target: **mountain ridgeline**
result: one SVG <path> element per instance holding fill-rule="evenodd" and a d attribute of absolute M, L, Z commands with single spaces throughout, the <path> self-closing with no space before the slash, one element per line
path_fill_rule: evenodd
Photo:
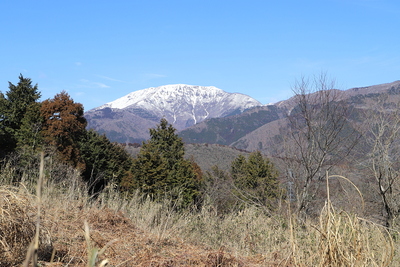
<path fill-rule="evenodd" d="M 238 115 L 222 118 L 216 118 L 204 121 L 181 131 L 180 135 L 186 143 L 206 143 L 226 145 L 240 149 L 249 151 L 260 150 L 266 154 L 270 155 L 273 153 L 271 148 L 282 142 L 283 138 L 288 131 L 288 126 L 287 115 L 290 110 L 294 110 L 296 103 L 292 98 L 275 104 L 252 108 Z M 372 105 L 385 95 L 390 95 L 385 101 L 385 106 L 393 106 L 400 101 L 400 81 L 395 82 L 365 87 L 349 89 L 341 92 L 341 101 L 345 101 L 349 106 L 352 111 L 352 120 L 356 122 L 359 113 L 368 109 L 373 109 Z M 345 127 L 357 127 L 350 124 Z"/>
<path fill-rule="evenodd" d="M 166 118 L 177 130 L 181 130 L 201 122 L 207 119 L 225 117 L 240 114 L 247 109 L 262 105 L 260 102 L 246 95 L 235 93 L 228 93 L 215 87 L 193 86 L 189 85 L 177 84 L 150 88 L 133 92 L 125 96 L 94 109 L 88 111 L 84 114 L 88 121 L 88 128 L 92 128 L 98 132 L 106 134 L 109 139 L 122 143 L 132 142 L 139 142 L 149 139 L 148 129 L 153 127 L 159 122 L 161 118 Z"/>
<path fill-rule="evenodd" d="M 84 113 L 88 123 L 88 127 L 105 134 L 113 141 L 124 143 L 140 142 L 148 139 L 148 129 L 154 127 L 163 117 L 172 123 L 186 143 L 204 143 L 225 145 L 248 151 L 260 150 L 269 155 L 268 147 L 281 141 L 287 126 L 286 114 L 295 107 L 295 101 L 291 98 L 272 105 L 264 105 L 247 95 L 227 93 L 220 89 L 213 87 L 194 86 L 178 84 L 145 89 L 131 93 L 126 96 Z M 396 102 L 400 101 L 400 80 L 390 83 L 350 89 L 341 92 L 342 100 L 347 102 L 354 110 L 366 110 L 381 96 L 385 94 L 390 96 L 385 105 L 391 105 Z"/>

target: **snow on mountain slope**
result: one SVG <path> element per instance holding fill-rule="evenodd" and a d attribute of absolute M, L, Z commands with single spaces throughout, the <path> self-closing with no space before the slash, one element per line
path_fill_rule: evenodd
<path fill-rule="evenodd" d="M 223 117 L 231 114 L 240 113 L 249 108 L 262 105 L 260 102 L 246 95 L 237 93 L 228 93 L 222 90 L 212 86 L 197 86 L 181 84 L 175 84 L 149 88 L 133 92 L 125 96 L 94 109 L 89 112 L 107 108 L 125 110 L 141 116 L 145 113 L 145 117 L 160 118 L 164 117 L 179 130 L 183 129 L 202 121 L 208 118 Z"/>

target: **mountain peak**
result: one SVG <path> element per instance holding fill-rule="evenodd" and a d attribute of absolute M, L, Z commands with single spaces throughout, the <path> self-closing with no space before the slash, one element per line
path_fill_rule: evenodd
<path fill-rule="evenodd" d="M 173 124 L 176 129 L 181 130 L 209 118 L 223 117 L 240 113 L 247 109 L 257 106 L 263 106 L 260 102 L 246 95 L 237 93 L 228 93 L 223 90 L 213 86 L 204 86 L 181 84 L 172 84 L 156 87 L 152 87 L 132 92 L 122 97 L 87 112 L 88 117 L 95 112 L 99 112 L 107 108 L 111 108 L 113 112 L 128 112 L 137 116 L 157 122 L 163 117 Z"/>
<path fill-rule="evenodd" d="M 156 106 L 163 105 L 163 101 L 171 102 L 169 101 L 183 102 L 181 101 L 188 102 L 187 101 L 196 103 L 198 100 L 207 101 L 219 100 L 229 95 L 238 95 L 243 96 L 248 99 L 252 98 L 241 94 L 229 93 L 223 91 L 223 90 L 213 86 L 202 86 L 182 84 L 171 84 L 157 87 L 152 87 L 132 92 L 125 96 L 94 109 L 95 110 L 102 109 L 106 107 L 112 108 L 123 109 L 133 105 L 143 106 L 146 108 L 152 108 L 145 104 L 151 104 Z M 250 101 L 256 103 L 256 105 L 263 105 L 257 101 L 253 99 Z"/>

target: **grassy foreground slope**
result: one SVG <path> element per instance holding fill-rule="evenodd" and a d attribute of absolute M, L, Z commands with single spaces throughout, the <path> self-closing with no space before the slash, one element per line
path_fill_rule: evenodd
<path fill-rule="evenodd" d="M 206 203 L 199 211 L 184 211 L 176 212 L 173 208 L 173 202 L 169 199 L 156 203 L 137 194 L 127 200 L 109 187 L 95 198 L 89 197 L 75 170 L 66 166 L 49 161 L 44 166 L 44 183 L 42 193 L 37 196 L 35 192 L 35 184 L 39 175 L 37 165 L 31 169 L 17 170 L 15 166 L 3 165 L 0 174 L 0 200 L 1 204 L 0 229 L 0 266 L 21 266 L 27 253 L 29 245 L 35 234 L 35 225 L 39 222 L 39 259 L 41 266 L 101 266 L 102 261 L 107 260 L 110 266 L 400 266 L 399 241 L 393 237 L 399 234 L 395 231 L 389 232 L 384 228 L 369 221 L 348 213 L 336 211 L 329 199 L 316 220 L 303 221 L 291 214 L 288 206 L 282 200 L 272 217 L 254 206 L 220 216 L 215 213 L 215 208 Z M 58 179 L 48 179 L 48 173 L 59 173 Z M 19 182 L 15 182 L 15 177 L 20 177 Z M 41 212 L 37 211 L 41 203 Z M 92 264 L 88 263 L 89 259 L 93 260 Z"/>

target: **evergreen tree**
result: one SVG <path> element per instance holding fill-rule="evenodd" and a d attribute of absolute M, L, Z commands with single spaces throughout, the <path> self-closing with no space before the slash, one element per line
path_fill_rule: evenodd
<path fill-rule="evenodd" d="M 66 92 L 62 91 L 61 93 L 57 94 L 54 98 L 43 101 L 40 111 L 44 119 L 43 130 L 43 137 L 48 144 L 55 146 L 60 153 L 61 159 L 72 164 L 82 170 L 85 169 L 84 163 L 79 153 L 78 142 L 80 138 L 85 132 L 85 128 L 87 124 L 86 120 L 83 115 L 84 111 L 82 104 L 74 102 Z"/>
<path fill-rule="evenodd" d="M 260 151 L 252 152 L 247 159 L 242 155 L 240 155 L 231 163 L 231 173 L 236 191 L 237 196 L 243 200 L 254 204 L 270 206 L 270 201 L 277 198 L 279 194 L 279 190 L 277 178 L 278 174 L 273 165 L 269 160 L 263 157 Z"/>
<path fill-rule="evenodd" d="M 12 141 L 12 134 L 11 134 L 9 129 L 7 126 L 7 112 L 8 114 L 7 106 L 8 102 L 4 95 L 0 91 L 0 157 L 2 157 L 14 147 L 11 145 Z"/>
<path fill-rule="evenodd" d="M 122 180 L 127 178 L 130 174 L 129 170 L 131 169 L 132 159 L 128 153 L 119 145 L 115 143 L 111 143 L 105 135 L 101 135 L 93 130 L 89 130 L 83 134 L 79 141 L 79 150 L 82 158 L 85 163 L 85 169 L 82 174 L 84 179 L 90 186 L 92 191 L 97 192 L 103 188 L 111 180 L 117 184 L 120 184 Z"/>
<path fill-rule="evenodd" d="M 16 136 L 17 144 L 17 148 L 27 148 L 31 151 L 34 151 L 38 149 L 42 148 L 43 142 L 42 132 L 43 121 L 44 123 L 43 117 L 40 112 L 41 103 L 33 103 L 28 107 L 24 116 L 21 122 L 20 130 L 17 132 Z"/>
<path fill-rule="evenodd" d="M 25 78 L 20 73 L 18 85 L 15 85 L 9 82 L 9 89 L 6 93 L 6 97 L 0 92 L 0 127 L 1 147 L 8 152 L 14 150 L 17 144 L 17 137 L 20 133 L 19 132 L 25 115 L 30 106 L 35 104 L 41 95 L 38 91 L 38 85 L 32 86 L 32 82 L 30 78 Z"/>
<path fill-rule="evenodd" d="M 156 129 L 150 129 L 150 140 L 144 143 L 137 157 L 133 163 L 131 180 L 123 180 L 124 187 L 134 189 L 138 189 L 144 193 L 153 197 L 158 200 L 167 193 L 172 194 L 173 197 L 180 198 L 183 202 L 180 204 L 186 206 L 193 202 L 200 195 L 201 178 L 196 175 L 193 164 L 188 160 L 184 159 L 184 145 L 182 139 L 175 134 L 176 129 L 168 123 L 166 119 L 162 119 Z"/>

